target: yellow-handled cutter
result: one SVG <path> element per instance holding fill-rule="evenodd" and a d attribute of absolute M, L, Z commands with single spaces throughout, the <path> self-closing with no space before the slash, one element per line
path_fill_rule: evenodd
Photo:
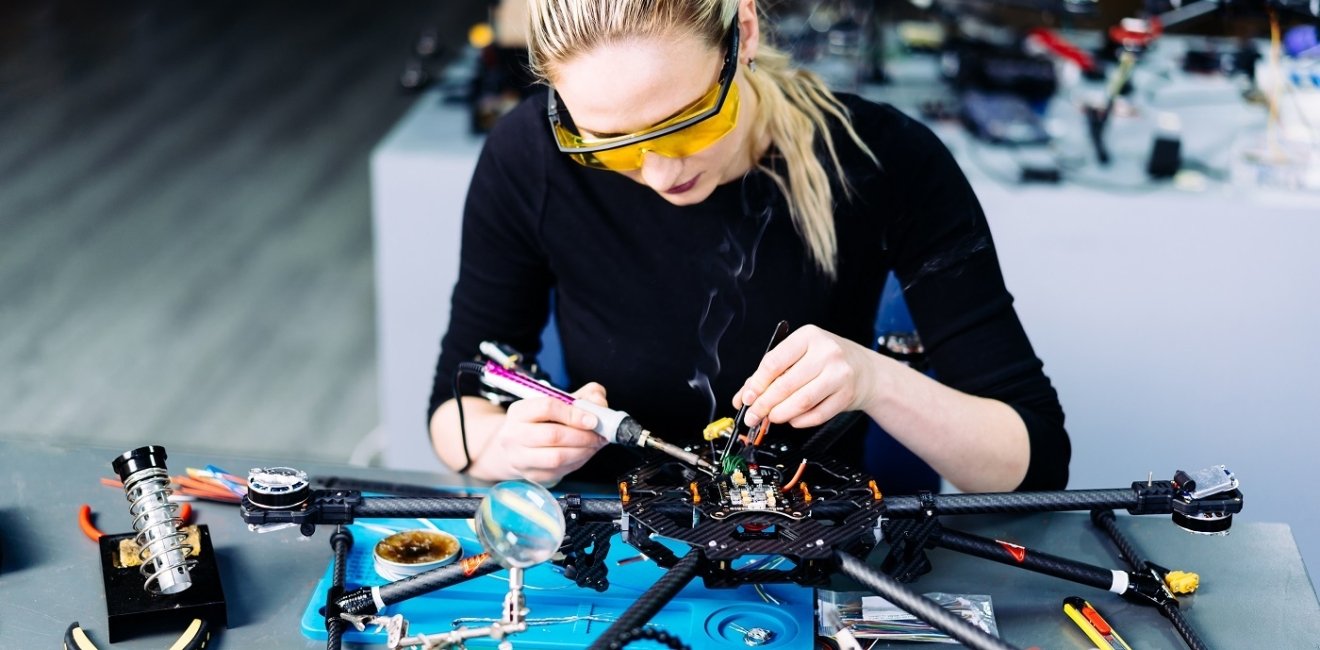
<path fill-rule="evenodd" d="M 1090 603 L 1079 597 L 1066 597 L 1063 602 L 1063 610 L 1082 630 L 1091 641 L 1101 650 L 1133 650 Z"/>

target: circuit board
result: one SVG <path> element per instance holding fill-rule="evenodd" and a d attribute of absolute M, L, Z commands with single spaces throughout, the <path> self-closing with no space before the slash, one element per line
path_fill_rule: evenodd
<path fill-rule="evenodd" d="M 863 555 L 875 545 L 878 521 L 885 505 L 872 477 L 829 459 L 781 462 L 781 457 L 760 450 L 754 462 L 744 459 L 721 463 L 721 472 L 712 476 L 675 462 L 649 465 L 625 476 L 620 482 L 620 496 L 628 523 L 625 539 L 666 567 L 677 559 L 653 540 L 676 540 L 701 548 L 710 565 L 702 573 L 709 587 L 790 582 L 814 586 L 827 583 L 836 549 Z M 775 567 L 747 558 L 779 557 Z"/>

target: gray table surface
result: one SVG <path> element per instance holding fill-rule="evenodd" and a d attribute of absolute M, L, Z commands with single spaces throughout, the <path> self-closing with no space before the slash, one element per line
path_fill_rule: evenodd
<path fill-rule="evenodd" d="M 96 546 L 79 532 L 76 515 L 79 503 L 91 504 L 102 531 L 122 532 L 131 526 L 122 492 L 98 485 L 97 477 L 111 476 L 110 461 L 125 449 L 63 448 L 38 443 L 0 441 L 0 539 L 4 555 L 0 570 L 0 648 L 58 648 L 66 626 L 77 619 L 102 648 L 106 643 L 105 605 Z M 1184 605 L 1190 620 L 1214 648 L 1320 648 L 1320 608 L 1287 524 L 1239 523 L 1227 537 L 1201 537 L 1178 532 L 1165 517 L 1121 517 L 1119 523 L 1154 562 L 1201 573 L 1202 589 Z M 324 645 L 301 637 L 297 623 L 306 600 L 330 558 L 326 529 L 307 539 L 290 530 L 260 535 L 248 531 L 232 506 L 208 503 L 197 506 L 198 522 L 210 526 L 226 595 L 230 625 L 210 648 L 316 648 Z M 1064 595 L 1081 595 L 1100 608 L 1134 648 L 1183 648 L 1181 641 L 1153 609 L 1127 603 L 1112 594 L 937 549 L 931 552 L 936 571 L 914 583 L 917 590 L 991 594 L 1002 636 L 1016 645 L 1066 649 L 1091 647 L 1083 636 L 1063 615 L 1059 606 Z M 1063 556 L 1116 568 L 1122 565 L 1081 513 L 1055 513 L 1010 517 L 948 517 L 945 525 L 1019 543 Z M 173 474 L 211 462 L 238 473 L 254 465 L 293 465 L 317 475 L 353 476 L 422 484 L 454 481 L 423 474 L 303 463 L 290 459 L 241 459 L 171 452 L 168 463 Z M 112 646 L 129 650 L 165 647 L 171 639 L 167 634 L 129 639 Z"/>

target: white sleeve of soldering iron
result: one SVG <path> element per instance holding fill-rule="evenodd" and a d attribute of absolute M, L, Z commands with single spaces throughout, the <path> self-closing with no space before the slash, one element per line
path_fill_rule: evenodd
<path fill-rule="evenodd" d="M 623 420 L 627 417 L 627 413 L 604 407 L 583 399 L 576 399 L 572 406 L 591 413 L 597 416 L 597 424 L 592 430 L 612 443 L 617 443 L 616 437 Z"/>

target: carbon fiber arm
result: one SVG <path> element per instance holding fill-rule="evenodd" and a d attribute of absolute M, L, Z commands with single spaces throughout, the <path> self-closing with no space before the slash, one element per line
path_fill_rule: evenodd
<path fill-rule="evenodd" d="M 624 635 L 639 627 L 643 626 L 695 577 L 701 564 L 700 552 L 696 549 L 692 549 L 672 568 L 667 572 L 649 589 L 645 592 L 590 646 L 590 650 L 612 650 L 619 647 Z"/>
<path fill-rule="evenodd" d="M 922 620 L 939 629 L 973 650 L 1017 650 L 1014 646 L 994 637 L 955 614 L 950 612 L 886 575 L 873 569 L 860 560 L 846 553 L 837 552 L 836 556 L 839 562 L 841 571 L 875 593 Z"/>

